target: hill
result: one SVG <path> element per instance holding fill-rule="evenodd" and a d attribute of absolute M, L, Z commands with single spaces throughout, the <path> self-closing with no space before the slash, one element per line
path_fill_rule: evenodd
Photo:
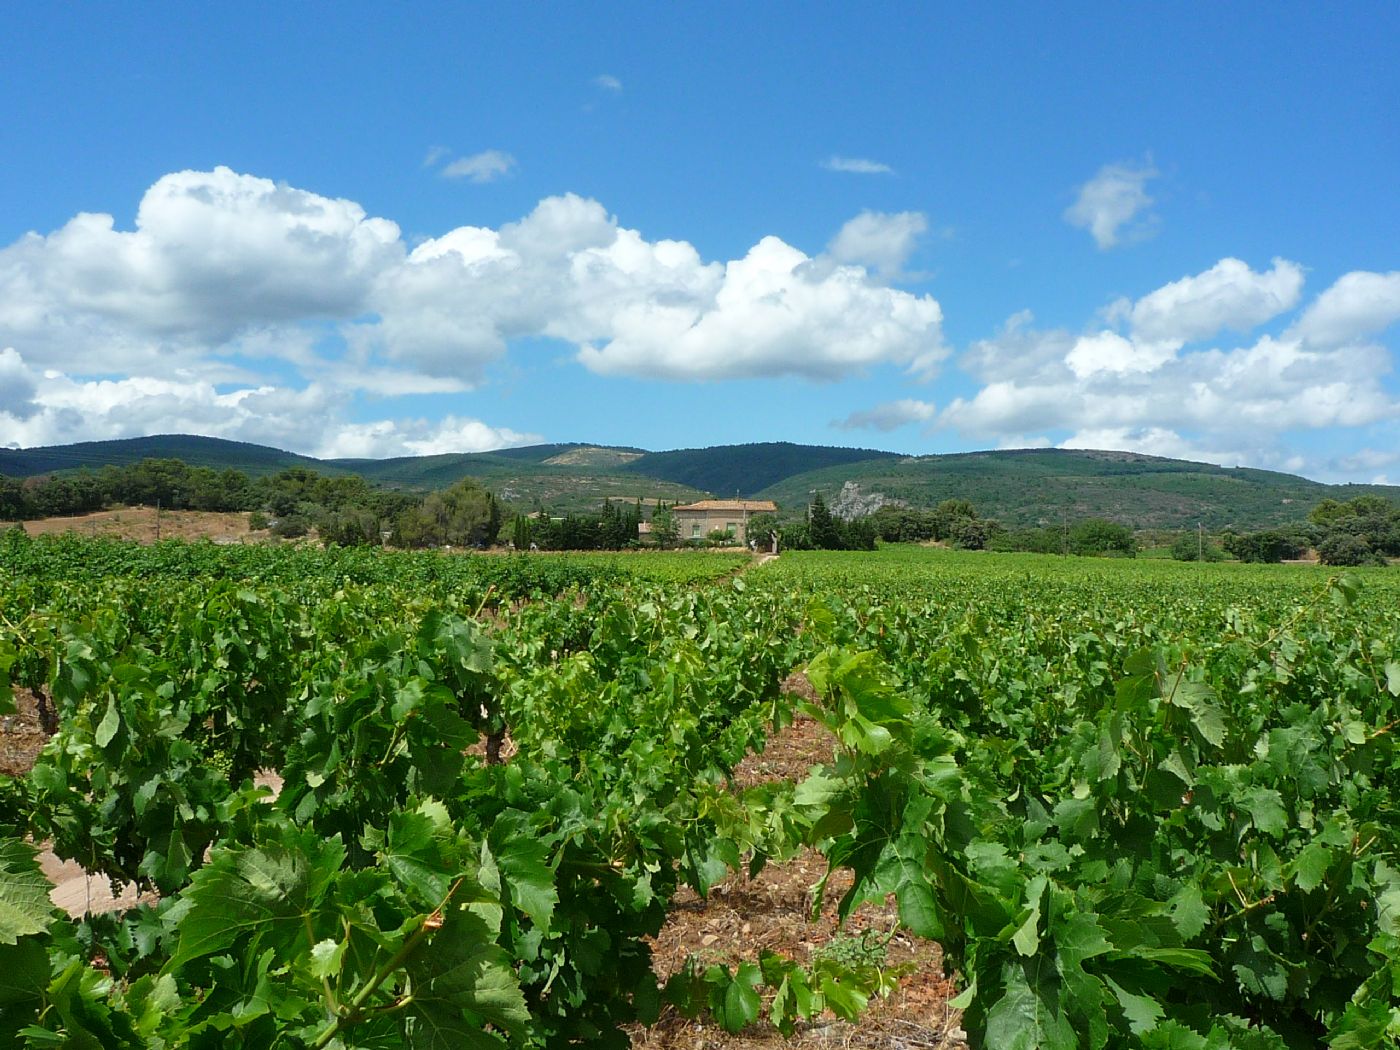
<path fill-rule="evenodd" d="M 148 458 L 181 460 L 189 465 L 221 470 L 231 468 L 255 476 L 275 473 L 285 468 L 299 466 L 334 472 L 334 468 L 320 460 L 257 444 L 191 435 L 159 435 L 139 438 L 88 442 L 17 450 L 0 447 L 0 476 L 25 477 L 85 468 L 96 470 L 108 465 L 129 465 Z"/>
<path fill-rule="evenodd" d="M 952 496 L 971 500 L 983 515 L 1016 527 L 1102 516 L 1139 528 L 1234 527 L 1245 531 L 1297 520 L 1322 498 L 1348 499 L 1366 492 L 1400 499 L 1400 487 L 1326 484 L 1283 473 L 1212 465 L 1123 452 L 1035 449 L 908 457 L 876 450 L 808 446 L 779 442 L 654 452 L 639 448 L 560 443 L 476 453 L 397 458 L 320 460 L 262 446 L 210 438 L 175 435 L 21 450 L 0 449 L 0 474 L 22 477 L 87 467 L 132 463 L 148 457 L 177 458 L 190 464 L 262 475 L 300 466 L 328 473 L 353 472 L 387 488 L 439 489 L 470 475 L 517 509 L 543 507 L 562 512 L 596 509 L 604 499 L 689 501 L 710 495 L 773 498 L 788 515 L 798 516 L 816 490 L 831 503 L 874 507 L 887 501 L 928 508 Z"/>
<path fill-rule="evenodd" d="M 1313 504 L 1327 497 L 1345 500 L 1366 493 L 1400 499 L 1400 488 L 1391 486 L 1329 485 L 1288 474 L 1249 468 L 1232 468 L 1125 452 L 1048 449 L 1026 449 L 887 459 L 796 474 L 758 493 L 788 509 L 805 505 L 815 489 L 829 502 L 840 502 L 845 486 L 847 501 L 857 496 L 867 507 L 885 501 L 930 508 L 946 498 L 969 498 L 983 515 L 1014 526 L 1045 525 L 1092 516 L 1108 518 L 1138 528 L 1188 528 L 1200 522 L 1208 528 L 1257 529 L 1299 520 Z"/>
<path fill-rule="evenodd" d="M 901 458 L 896 454 L 877 450 L 801 445 L 785 442 L 770 442 L 648 453 L 621 468 L 627 472 L 671 481 L 724 496 L 751 496 L 796 474 L 815 470 L 847 467 L 854 463 Z"/>

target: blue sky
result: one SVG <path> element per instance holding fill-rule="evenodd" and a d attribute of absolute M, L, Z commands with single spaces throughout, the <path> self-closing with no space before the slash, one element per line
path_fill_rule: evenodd
<path fill-rule="evenodd" d="M 1400 482 L 1400 192 L 1400 78 L 1394 58 L 1400 15 L 1395 4 L 1219 6 L 1001 4 L 966 12 L 930 5 L 345 5 L 10 5 L 0 11 L 0 105 L 0 444 L 20 446 L 181 431 L 257 441 L 319 455 L 400 455 L 555 440 L 666 448 L 760 440 L 856 445 L 919 453 L 1035 445 L 1107 447 L 1283 469 L 1331 480 Z"/>

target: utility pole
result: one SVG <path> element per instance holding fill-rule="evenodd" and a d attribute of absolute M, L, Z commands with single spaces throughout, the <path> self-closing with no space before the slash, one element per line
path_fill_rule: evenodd
<path fill-rule="evenodd" d="M 1203 561 L 1203 527 L 1202 523 L 1198 521 L 1198 561 Z"/>

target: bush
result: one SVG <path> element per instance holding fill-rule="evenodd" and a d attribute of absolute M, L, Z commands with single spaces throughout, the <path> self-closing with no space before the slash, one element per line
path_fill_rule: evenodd
<path fill-rule="evenodd" d="M 1256 563 L 1275 563 L 1299 557 L 1306 548 L 1296 537 L 1274 530 L 1246 534 L 1227 534 L 1221 543 L 1225 550 L 1243 562 Z"/>
<path fill-rule="evenodd" d="M 1224 552 L 1212 542 L 1208 541 L 1203 542 L 1197 534 L 1184 533 L 1174 541 L 1171 547 L 1171 558 L 1180 561 L 1197 561 L 1216 562 L 1224 560 L 1225 556 Z"/>
<path fill-rule="evenodd" d="M 1334 533 L 1326 538 L 1318 547 L 1319 560 L 1325 565 L 1334 566 L 1386 565 L 1385 559 L 1372 549 L 1368 543 L 1360 537 L 1338 533 Z"/>
<path fill-rule="evenodd" d="M 255 511 L 249 514 L 248 521 L 248 527 L 250 531 L 262 531 L 269 529 L 269 521 L 266 515 L 260 511 Z"/>
<path fill-rule="evenodd" d="M 1137 550 L 1136 542 L 1131 528 L 1105 519 L 1088 519 L 1074 526 L 1069 537 L 1071 550 L 1078 555 L 1106 555 L 1135 557 Z"/>
<path fill-rule="evenodd" d="M 282 539 L 291 539 L 303 537 L 308 533 L 311 525 L 309 519 L 297 513 L 290 513 L 280 518 L 271 527 L 272 534 Z"/>

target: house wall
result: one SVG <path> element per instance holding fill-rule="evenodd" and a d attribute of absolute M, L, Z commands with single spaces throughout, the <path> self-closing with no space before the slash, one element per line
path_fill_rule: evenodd
<path fill-rule="evenodd" d="M 704 540 L 711 531 L 718 529 L 732 532 L 736 542 L 742 544 L 747 542 L 745 514 L 741 511 L 678 511 L 675 515 L 680 531 L 680 541 L 685 542 L 696 540 Z"/>

